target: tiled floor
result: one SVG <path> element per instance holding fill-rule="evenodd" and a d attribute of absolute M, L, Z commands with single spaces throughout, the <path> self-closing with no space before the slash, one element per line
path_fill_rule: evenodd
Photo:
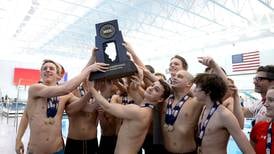
<path fill-rule="evenodd" d="M 15 146 L 16 130 L 16 124 L 14 120 L 14 118 L 8 118 L 1 115 L 0 124 L 0 154 L 16 154 L 15 150 Z M 25 147 L 26 150 L 26 147 L 29 135 L 29 129 L 27 129 L 24 135 L 22 140 Z"/>
<path fill-rule="evenodd" d="M 16 118 L 7 118 L 7 117 L 2 115 L 1 110 L 0 111 L 0 154 L 16 154 L 15 150 L 15 146 L 16 132 Z M 65 142 L 68 132 L 68 127 L 69 123 L 67 118 L 65 115 L 62 121 L 62 132 Z M 24 143 L 25 153 L 26 151 L 27 145 L 29 137 L 29 130 L 28 127 L 22 139 L 23 145 Z M 100 130 L 100 126 L 98 126 L 97 130 L 98 134 L 97 135 L 98 141 L 100 141 L 100 134 L 101 136 Z M 20 121 L 20 116 L 18 119 L 18 128 Z"/>

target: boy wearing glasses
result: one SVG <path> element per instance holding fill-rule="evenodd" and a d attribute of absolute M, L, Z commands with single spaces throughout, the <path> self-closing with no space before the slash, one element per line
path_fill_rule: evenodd
<path fill-rule="evenodd" d="M 267 119 L 266 115 L 265 117 L 266 109 L 264 106 L 265 99 L 266 93 L 269 88 L 274 86 L 274 65 L 267 65 L 265 66 L 260 66 L 257 70 L 256 75 L 253 80 L 254 86 L 254 91 L 260 94 L 262 98 L 260 102 L 255 103 L 247 108 L 243 107 L 244 116 L 247 118 L 255 117 L 255 123 L 259 122 L 260 121 L 267 120 Z"/>

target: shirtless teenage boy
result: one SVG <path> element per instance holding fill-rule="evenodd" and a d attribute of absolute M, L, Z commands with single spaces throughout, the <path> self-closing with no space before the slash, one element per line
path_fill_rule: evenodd
<path fill-rule="evenodd" d="M 29 89 L 28 96 L 28 101 L 26 112 L 28 118 L 30 129 L 30 137 L 27 152 L 35 154 L 40 153 L 53 153 L 62 152 L 64 147 L 61 132 L 61 124 L 62 116 L 66 103 L 70 101 L 71 96 L 70 92 L 76 88 L 81 82 L 87 78 L 90 72 L 98 71 L 103 71 L 107 69 L 106 64 L 98 63 L 91 65 L 86 68 L 78 75 L 72 79 L 65 83 L 61 85 L 56 85 L 59 78 L 58 73 L 58 64 L 52 61 L 48 60 L 42 64 L 41 71 L 41 75 L 42 83 L 32 85 Z"/>
<path fill-rule="evenodd" d="M 123 119 L 123 122 L 119 131 L 118 136 L 117 142 L 115 150 L 115 154 L 136 154 L 139 150 L 144 140 L 150 124 L 152 119 L 152 110 L 155 105 L 162 102 L 169 96 L 170 90 L 169 85 L 165 82 L 161 80 L 155 82 L 152 86 L 148 87 L 145 93 L 144 97 L 144 101 L 139 105 L 134 104 L 124 105 L 114 103 L 110 103 L 103 97 L 92 87 L 90 89 L 93 96 L 103 109 L 104 111 L 109 113 L 119 118 Z"/>
<path fill-rule="evenodd" d="M 193 76 L 188 72 L 183 70 L 179 70 L 174 76 L 172 80 L 172 84 L 171 85 L 173 90 L 173 94 L 167 99 L 167 103 L 165 105 L 165 112 L 162 116 L 164 120 L 163 124 L 163 128 L 164 144 L 167 151 L 171 153 L 196 153 L 195 132 L 200 114 L 202 110 L 203 104 L 197 102 L 189 93 L 192 86 L 192 82 Z"/>
<path fill-rule="evenodd" d="M 196 86 L 193 92 L 194 97 L 196 98 L 198 102 L 205 105 L 204 109 L 201 114 L 199 122 L 199 127 L 197 135 L 198 153 L 213 154 L 226 154 L 227 146 L 230 135 L 232 136 L 243 153 L 250 154 L 255 153 L 247 138 L 240 128 L 239 123 L 233 113 L 223 106 L 221 101 L 226 92 L 227 88 L 226 84 L 222 78 L 215 74 L 211 74 L 203 73 L 204 74 L 199 74 L 194 78 L 194 82 Z"/>

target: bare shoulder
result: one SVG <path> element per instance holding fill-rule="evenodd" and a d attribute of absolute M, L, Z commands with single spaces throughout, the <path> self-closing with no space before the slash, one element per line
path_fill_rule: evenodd
<path fill-rule="evenodd" d="M 78 98 L 79 97 L 77 97 L 71 93 L 69 93 L 69 94 L 61 96 L 60 97 L 60 103 L 64 103 L 64 104 L 68 103 L 68 104 L 72 102 L 74 100 Z"/>
<path fill-rule="evenodd" d="M 129 104 L 125 106 L 132 112 L 130 113 L 135 113 L 135 115 L 137 118 L 138 119 L 143 120 L 146 116 L 147 118 L 147 113 L 151 111 L 149 110 L 145 107 L 140 107 L 139 105 L 133 104 Z"/>
<path fill-rule="evenodd" d="M 29 96 L 31 96 L 37 92 L 38 91 L 42 89 L 48 87 L 42 84 L 37 83 L 32 85 L 29 87 L 28 93 L 29 91 Z"/>
<path fill-rule="evenodd" d="M 140 110 L 140 106 L 135 104 L 128 104 L 124 106 L 130 109 L 136 110 Z"/>
<path fill-rule="evenodd" d="M 222 104 L 218 107 L 218 113 L 221 118 L 231 117 L 230 116 L 234 114 L 229 110 Z"/>
<path fill-rule="evenodd" d="M 205 105 L 201 102 L 199 102 L 195 97 L 193 98 L 189 98 L 189 100 L 188 101 L 196 107 L 201 108 Z"/>
<path fill-rule="evenodd" d="M 224 106 L 222 105 L 220 105 L 218 109 L 218 113 L 217 111 L 219 117 L 220 117 L 221 120 L 224 125 L 230 124 L 236 122 L 237 122 L 236 118 L 232 112 Z"/>

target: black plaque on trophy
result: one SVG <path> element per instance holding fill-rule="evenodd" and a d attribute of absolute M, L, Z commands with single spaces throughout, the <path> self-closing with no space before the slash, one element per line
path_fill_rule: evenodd
<path fill-rule="evenodd" d="M 109 21 L 101 23 L 96 24 L 96 33 L 95 42 L 96 46 L 98 49 L 98 51 L 96 51 L 96 61 L 109 64 L 109 68 L 110 69 L 105 72 L 95 72 L 91 74 L 89 80 L 108 79 L 112 79 L 119 78 L 127 76 L 132 75 L 137 72 L 137 69 L 133 62 L 131 61 L 127 55 L 127 51 L 125 47 L 123 45 L 122 47 L 123 39 L 122 34 L 118 27 L 118 23 L 117 20 L 111 20 L 113 21 Z M 113 44 L 115 45 L 115 49 L 116 55 L 115 59 L 111 59 L 107 53 L 105 51 L 109 44 Z"/>

